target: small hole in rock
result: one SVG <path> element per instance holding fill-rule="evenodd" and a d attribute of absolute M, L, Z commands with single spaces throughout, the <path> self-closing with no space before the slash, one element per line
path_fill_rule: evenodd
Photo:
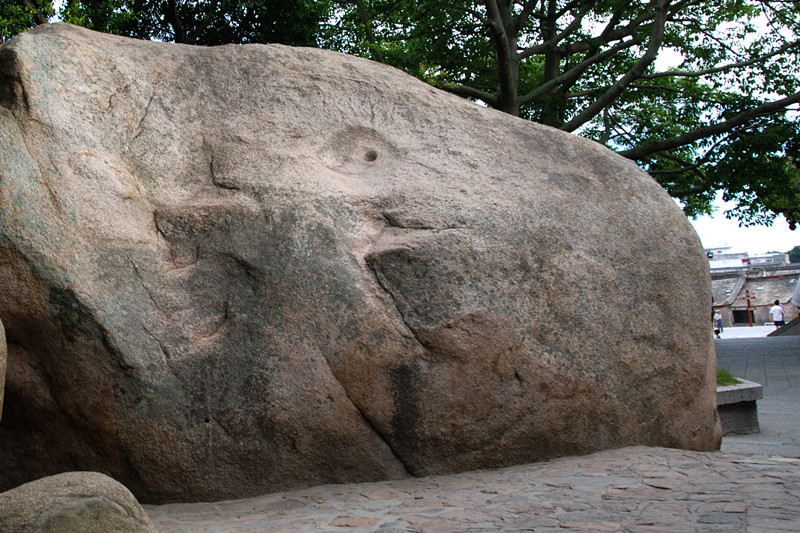
<path fill-rule="evenodd" d="M 380 155 L 378 151 L 376 150 L 369 150 L 365 152 L 364 156 L 364 160 L 368 162 L 372 162 L 378 159 L 379 155 Z"/>

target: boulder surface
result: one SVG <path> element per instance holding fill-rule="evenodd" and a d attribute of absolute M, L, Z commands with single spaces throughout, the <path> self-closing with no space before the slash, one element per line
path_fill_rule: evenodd
<path fill-rule="evenodd" d="M 7 488 L 44 475 L 79 469 L 105 472 L 123 483 L 143 502 L 234 498 L 322 483 L 364 481 L 501 466 L 636 444 L 708 450 L 718 447 L 721 434 L 715 411 L 715 361 L 709 325 L 710 281 L 705 256 L 695 232 L 667 194 L 638 167 L 596 143 L 483 108 L 428 86 L 390 67 L 328 51 L 257 45 L 206 48 L 137 41 L 57 23 L 24 33 L 0 47 L 0 314 L 9 342 L 5 412 L 0 429 L 0 486 Z"/>
<path fill-rule="evenodd" d="M 5 378 L 7 362 L 7 348 L 5 332 L 2 322 L 0 322 L 0 421 L 2 418 L 2 413 L 5 383 Z"/>
<path fill-rule="evenodd" d="M 147 515 L 128 489 L 109 477 L 96 472 L 69 472 L 32 481 L 0 494 L 0 531 L 7 533 L 157 533 Z"/>

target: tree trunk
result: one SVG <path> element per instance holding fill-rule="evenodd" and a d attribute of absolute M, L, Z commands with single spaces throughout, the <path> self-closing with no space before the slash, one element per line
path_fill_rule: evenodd
<path fill-rule="evenodd" d="M 184 30 L 178 11 L 176 0 L 168 0 L 164 12 L 165 18 L 172 27 L 174 35 L 174 39 L 176 43 L 184 44 L 188 44 L 186 33 Z"/>
<path fill-rule="evenodd" d="M 559 128 L 564 122 L 566 107 L 564 98 L 557 84 L 543 96 L 538 99 L 542 104 L 541 116 L 539 121 L 543 124 Z M 558 77 L 561 72 L 561 54 L 558 49 L 558 44 L 554 43 L 545 53 L 544 77 L 543 85 Z M 557 5 L 556 0 L 549 0 L 542 34 L 544 42 L 548 42 L 556 36 L 557 28 Z"/>
<path fill-rule="evenodd" d="M 372 56 L 374 60 L 381 63 L 385 63 L 385 60 L 378 44 L 375 38 L 372 28 L 372 22 L 368 15 L 366 8 L 361 0 L 354 0 L 358 12 L 365 30 L 365 33 Z"/>
<path fill-rule="evenodd" d="M 519 97 L 518 93 L 519 59 L 517 51 L 517 30 L 512 15 L 510 0 L 487 0 L 485 3 L 498 59 L 499 74 L 498 109 L 514 116 L 519 116 Z"/>
<path fill-rule="evenodd" d="M 35 23 L 38 25 L 48 24 L 49 22 L 45 14 L 42 13 L 36 6 L 32 0 L 23 0 L 23 4 L 32 12 Z"/>

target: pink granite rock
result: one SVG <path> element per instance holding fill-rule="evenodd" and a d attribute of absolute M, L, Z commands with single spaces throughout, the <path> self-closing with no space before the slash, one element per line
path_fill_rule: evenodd
<path fill-rule="evenodd" d="M 144 502 L 232 498 L 322 483 L 373 480 L 507 465 L 634 444 L 709 450 L 720 445 L 720 428 L 716 418 L 713 342 L 709 330 L 710 281 L 702 246 L 681 211 L 648 175 L 598 144 L 486 109 L 444 93 L 386 66 L 326 51 L 260 45 L 205 48 L 130 40 L 60 24 L 24 33 L 0 48 L 0 313 L 10 342 L 6 410 L 0 430 L 0 480 L 5 488 L 40 476 L 77 468 L 105 472 L 124 482 Z"/>

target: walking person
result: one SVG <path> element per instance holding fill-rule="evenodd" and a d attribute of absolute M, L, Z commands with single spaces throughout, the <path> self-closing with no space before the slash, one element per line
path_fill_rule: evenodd
<path fill-rule="evenodd" d="M 784 312 L 783 308 L 778 299 L 776 299 L 773 306 L 769 309 L 773 319 L 773 322 L 777 329 L 785 325 Z"/>

